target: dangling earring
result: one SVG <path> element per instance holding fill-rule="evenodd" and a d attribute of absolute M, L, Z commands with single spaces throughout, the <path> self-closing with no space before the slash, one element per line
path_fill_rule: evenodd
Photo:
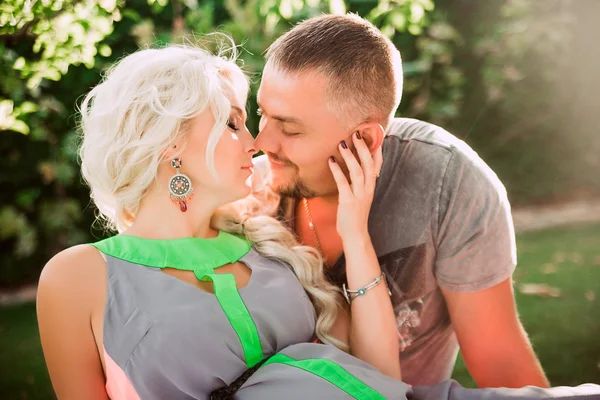
<path fill-rule="evenodd" d="M 169 184 L 170 198 L 174 203 L 179 205 L 181 212 L 187 212 L 187 203 L 194 199 L 193 190 L 191 181 L 189 177 L 179 172 L 179 170 L 182 166 L 182 162 L 180 158 L 174 158 L 171 162 L 172 167 L 176 169 L 176 174 L 170 178 Z"/>

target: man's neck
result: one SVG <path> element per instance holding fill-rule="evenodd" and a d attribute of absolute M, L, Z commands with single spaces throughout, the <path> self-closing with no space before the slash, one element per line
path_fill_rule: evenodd
<path fill-rule="evenodd" d="M 326 263 L 330 267 L 334 265 L 339 258 L 342 252 L 342 243 L 336 229 L 338 200 L 336 196 L 308 198 L 308 206 L 310 214 L 310 221 L 302 199 L 298 201 L 295 208 L 294 229 L 300 240 L 303 244 L 318 248 L 314 235 L 313 229 L 315 230 L 321 246 Z M 313 223 L 314 228 L 311 229 L 309 221 Z"/>
<path fill-rule="evenodd" d="M 329 225 L 330 224 L 335 225 L 337 219 L 338 197 L 337 195 L 333 196 L 314 197 L 307 199 L 308 204 L 314 223 Z M 299 201 L 302 203 L 303 199 Z M 301 203 L 300 206 L 304 206 Z"/>

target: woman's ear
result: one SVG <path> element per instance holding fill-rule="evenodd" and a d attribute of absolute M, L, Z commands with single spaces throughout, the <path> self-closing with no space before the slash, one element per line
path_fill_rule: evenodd
<path fill-rule="evenodd" d="M 167 159 L 172 159 L 177 157 L 181 152 L 180 145 L 178 144 L 173 144 L 165 151 L 164 156 Z"/>
<path fill-rule="evenodd" d="M 372 122 L 361 123 L 357 128 L 357 130 L 367 145 L 372 155 L 382 145 L 385 134 L 384 128 L 380 124 Z"/>

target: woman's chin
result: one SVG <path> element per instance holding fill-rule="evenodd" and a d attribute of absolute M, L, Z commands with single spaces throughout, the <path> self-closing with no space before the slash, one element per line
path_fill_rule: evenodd
<path fill-rule="evenodd" d="M 236 187 L 235 192 L 236 193 L 232 193 L 232 195 L 230 201 L 228 201 L 232 203 L 245 198 L 251 194 L 251 184 L 250 180 L 247 180 L 246 182 Z"/>

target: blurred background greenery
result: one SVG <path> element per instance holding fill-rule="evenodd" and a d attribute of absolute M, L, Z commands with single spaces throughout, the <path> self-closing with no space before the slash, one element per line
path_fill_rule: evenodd
<path fill-rule="evenodd" d="M 356 13 L 369 19 L 394 41 L 403 56 L 405 80 L 403 99 L 397 114 L 437 123 L 468 142 L 498 174 L 507 187 L 513 207 L 551 204 L 600 197 L 600 78 L 600 50 L 595 40 L 600 30 L 600 0 L 333 0 L 37 0 L 4 0 L 0 5 L 0 201 L 0 292 L 36 282 L 43 263 L 65 247 L 102 238 L 105 233 L 91 228 L 95 214 L 78 172 L 75 108 L 82 95 L 100 80 L 102 71 L 114 61 L 140 47 L 192 40 L 215 30 L 229 33 L 241 47 L 241 58 L 254 83 L 249 104 L 249 129 L 257 133 L 255 96 L 264 62 L 263 53 L 272 41 L 298 21 L 322 13 Z M 36 333 L 32 305 L 0 311 L 0 354 L 7 350 L 0 362 L 0 398 L 11 375 L 1 378 L 20 355 L 10 356 L 20 346 L 8 340 L 26 337 L 20 330 Z M 600 356 L 597 300 L 583 299 L 595 306 L 584 314 L 594 321 L 584 329 L 591 345 L 580 350 L 591 358 L 595 373 L 580 375 L 582 381 L 600 381 Z M 576 384 L 577 378 L 567 374 L 580 369 L 563 365 L 563 359 L 548 359 L 559 368 L 553 377 L 561 383 Z M 32 343 L 22 356 L 39 365 L 39 350 Z M 600 280 L 597 270 L 594 275 L 581 275 L 581 291 L 590 282 Z M 596 229 L 576 237 L 593 237 L 598 248 L 600 238 Z M 30 380 L 47 382 L 47 378 L 25 378 L 24 384 L 36 386 Z M 552 231 L 555 242 L 561 244 L 563 231 Z M 554 324 L 540 325 L 547 335 Z M 530 263 L 533 271 L 543 259 L 539 258 Z M 14 398 L 47 398 L 16 394 Z M 560 305 L 556 313 L 570 311 Z"/>

